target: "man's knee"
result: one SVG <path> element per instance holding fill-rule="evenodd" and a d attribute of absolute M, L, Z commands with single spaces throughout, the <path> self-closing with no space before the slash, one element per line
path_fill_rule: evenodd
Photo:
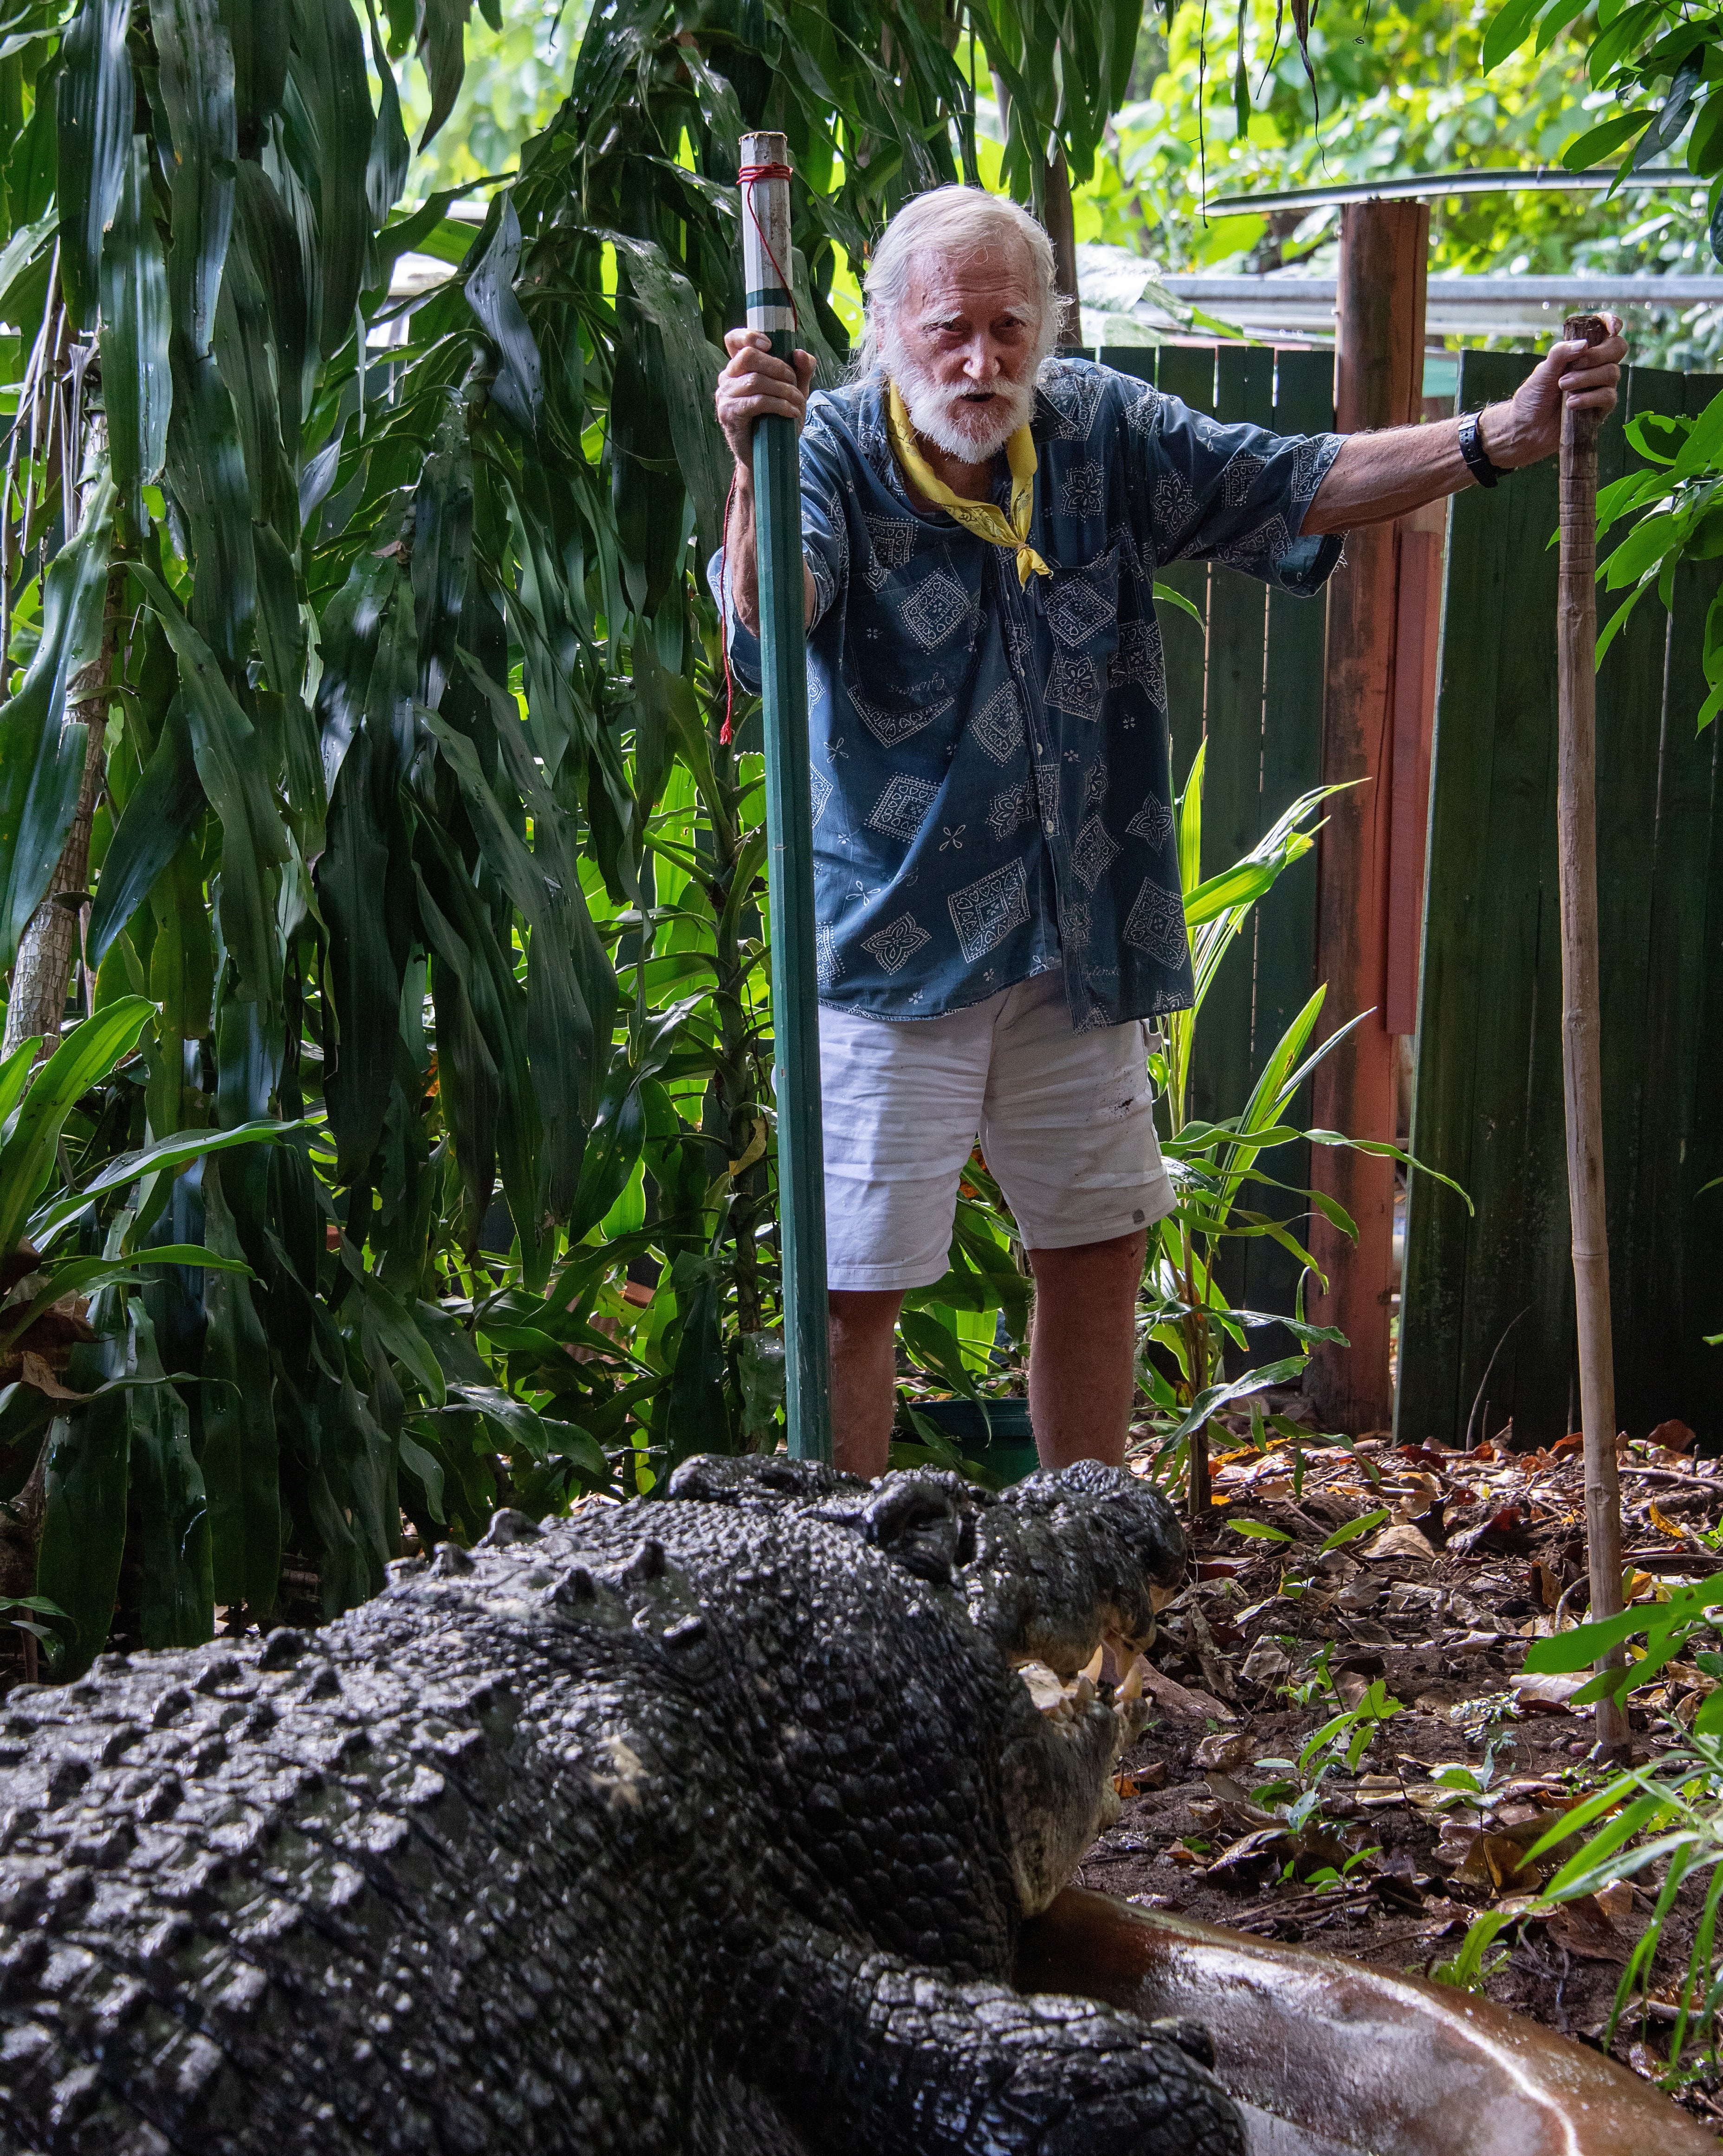
<path fill-rule="evenodd" d="M 1080 1283 L 1092 1286 L 1116 1281 L 1134 1286 L 1142 1270 L 1146 1254 L 1146 1230 L 1134 1229 L 1126 1234 L 1099 1241 L 1053 1249 L 1029 1249 L 1025 1253 L 1038 1288 Z"/>
<path fill-rule="evenodd" d="M 904 1296 L 901 1291 L 830 1290 L 828 1296 L 828 1318 L 833 1332 L 844 1338 L 859 1343 L 890 1335 L 894 1330 Z"/>

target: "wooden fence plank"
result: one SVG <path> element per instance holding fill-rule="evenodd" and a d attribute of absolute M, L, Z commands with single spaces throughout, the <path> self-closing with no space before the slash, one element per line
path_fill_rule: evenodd
<path fill-rule="evenodd" d="M 1644 1372 L 1638 1348 L 1658 1340 L 1673 1349 L 1668 1298 L 1670 1194 L 1658 1168 L 1661 1137 L 1681 1106 L 1667 1070 L 1648 1053 L 1655 975 L 1674 955 L 1665 942 L 1654 942 L 1654 896 L 1665 869 L 1659 856 L 1666 740 L 1664 714 L 1670 619 L 1653 598 L 1637 610 L 1606 660 L 1597 683 L 1597 826 L 1600 952 L 1608 953 L 1600 974 L 1605 1177 L 1608 1212 L 1613 1329 L 1623 1360 L 1615 1393 L 1621 1425 L 1643 1424 L 1644 1405 L 1634 1378 Z M 1676 373 L 1642 367 L 1629 370 L 1620 416 L 1682 410 L 1685 378 Z M 1620 424 L 1611 424 L 1600 439 L 1600 487 L 1638 461 L 1630 454 Z M 1600 608 L 1600 627 L 1611 609 L 1607 596 Z M 1667 1393 L 1667 1372 L 1656 1383 Z"/>
<path fill-rule="evenodd" d="M 1493 496 L 1473 489 L 1455 497 L 1450 526 L 1441 676 L 1435 731 L 1427 909 L 1421 978 L 1418 1057 L 1412 1144 L 1418 1157 L 1469 1191 L 1474 1184 L 1474 1060 L 1472 1051 L 1479 1022 L 1477 961 L 1495 922 L 1488 831 L 1493 783 L 1495 712 L 1509 571 L 1508 531 Z M 1470 1408 L 1456 1350 L 1464 1329 L 1469 1232 L 1465 1204 L 1444 1186 L 1415 1173 L 1409 1178 L 1396 1426 L 1402 1439 L 1459 1439 Z M 1461 356 L 1460 404 L 1468 408 L 1513 385 L 1511 362 L 1469 352 Z"/>
<path fill-rule="evenodd" d="M 1203 810 L 1203 873 L 1213 876 L 1254 847 L 1264 829 L 1262 768 L 1267 591 L 1262 582 L 1223 567 L 1210 571 L 1208 676 L 1204 730 L 1208 745 Z M 1215 1121 L 1239 1113 L 1247 1101 L 1254 1072 L 1252 1028 L 1256 956 L 1254 917 L 1223 960 L 1199 1019 L 1191 1086 L 1191 1110 L 1199 1117 Z M 1269 347 L 1232 346 L 1219 348 L 1215 416 L 1223 422 L 1268 424 L 1272 418 L 1274 354 Z M 1226 1284 L 1230 1293 L 1243 1291 L 1243 1245 L 1233 1250 Z"/>
<path fill-rule="evenodd" d="M 1671 1414 L 1715 1434 L 1723 1405 L 1723 1358 L 1704 1338 L 1723 1329 L 1723 1270 L 1715 1260 L 1723 1192 L 1699 1194 L 1723 1169 L 1723 1140 L 1715 1111 L 1718 1070 L 1723 1066 L 1723 973 L 1718 901 L 1723 897 L 1723 849 L 1717 834 L 1719 730 L 1697 734 L 1694 720 L 1703 696 L 1703 619 L 1719 583 L 1715 562 L 1687 564 L 1677 575 L 1669 621 L 1648 598 L 1620 640 L 1626 665 L 1663 677 L 1654 836 L 1643 869 L 1651 903 L 1638 1035 L 1623 1046 L 1647 1075 L 1640 1091 L 1635 1204 L 1623 1233 L 1623 1263 L 1612 1241 L 1613 1302 L 1619 1365 L 1618 1409 L 1623 1426 L 1641 1435 Z M 1666 409 L 1696 415 L 1718 388 L 1715 377 L 1669 379 Z"/>
<path fill-rule="evenodd" d="M 1679 1328 L 1681 1399 L 1694 1404 L 1693 1422 L 1715 1437 L 1723 1424 L 1723 1349 L 1705 1343 L 1723 1332 L 1723 1270 L 1714 1255 L 1723 1229 L 1723 1119 L 1716 1113 L 1719 1070 L 1723 1070 L 1723 727 L 1714 723 L 1700 736 L 1695 722 L 1705 690 L 1701 659 L 1705 617 L 1720 585 L 1717 563 L 1689 565 L 1675 579 L 1666 737 L 1683 751 L 1682 782 L 1695 798 L 1709 788 L 1708 850 L 1703 869 L 1704 906 L 1694 905 L 1680 933 L 1698 942 L 1697 962 L 1674 981 L 1669 998 L 1672 1013 L 1686 1022 L 1672 1040 L 1668 1060 L 1688 1103 L 1679 1127 L 1670 1134 L 1679 1158 L 1669 1177 L 1674 1194 L 1670 1210 L 1679 1224 L 1674 1300 Z M 1685 410 L 1695 418 L 1723 388 L 1716 376 L 1694 376 L 1685 383 Z M 1695 884 L 1700 880 L 1699 849 L 1690 843 Z M 1671 848 L 1672 874 L 1681 857 Z"/>
<path fill-rule="evenodd" d="M 1479 1207 L 1476 1221 L 1428 1178 L 1412 1177 L 1397 1427 L 1403 1436 L 1460 1438 L 1490 1357 L 1506 1336 L 1487 1383 L 1491 1429 L 1511 1414 L 1517 1440 L 1547 1441 L 1572 1425 L 1573 1322 L 1563 1131 L 1550 765 L 1553 743 L 1553 479 L 1542 470 L 1515 475 L 1507 517 L 1484 495 L 1462 495 L 1454 510 L 1426 919 L 1414 1150 L 1467 1186 Z M 1701 1337 L 1723 1327 L 1723 1280 L 1699 1187 L 1723 1169 L 1723 1132 L 1711 1107 L 1723 1050 L 1723 844 L 1718 843 L 1719 743 L 1694 737 L 1704 613 L 1719 584 L 1716 563 L 1683 570 L 1672 622 L 1649 599 L 1607 660 L 1599 683 L 1599 838 L 1606 1132 L 1618 1403 L 1623 1425 L 1638 1433 L 1672 1414 L 1711 1435 L 1723 1420 L 1723 1359 Z M 1635 369 L 1626 385 L 1626 410 L 1700 408 L 1719 384 Z M 1462 361 L 1462 403 L 1505 393 L 1528 362 L 1468 353 Z M 1619 426 L 1604 434 L 1605 480 L 1624 470 L 1628 453 Z"/>
<path fill-rule="evenodd" d="M 1262 829 L 1294 801 L 1320 783 L 1326 602 L 1270 590 L 1267 603 L 1267 654 L 1260 793 Z M 1258 907 L 1250 1070 L 1256 1076 L 1315 986 L 1317 881 L 1314 853 L 1285 872 L 1269 897 Z M 1333 357 L 1324 352 L 1281 352 L 1276 355 L 1275 398 L 1270 423 L 1279 434 L 1305 434 L 1333 430 Z M 1300 1268 L 1288 1252 L 1264 1239 L 1246 1244 L 1244 1300 L 1250 1309 L 1290 1313 L 1294 1310 Z M 1265 1164 L 1279 1180 L 1296 1188 L 1309 1185 L 1310 1147 L 1304 1142 L 1278 1148 Z M 1292 1351 L 1291 1337 L 1276 1327 L 1251 1334 L 1251 1363 L 1275 1359 Z M 1304 1127 L 1310 1122 L 1310 1089 L 1306 1085 L 1290 1106 L 1288 1120 Z"/>
<path fill-rule="evenodd" d="M 1493 1435 L 1532 1398 L 1546 1402 L 1558 1422 L 1567 1411 L 1572 1294 L 1560 1040 L 1561 983 L 1556 843 L 1556 557 L 1546 543 L 1557 522 L 1557 472 L 1554 459 L 1520 472 L 1494 493 L 1488 507 L 1503 526 L 1506 547 L 1494 715 L 1494 773 L 1486 840 L 1482 933 L 1474 966 L 1473 1134 L 1469 1190 L 1479 1210 L 1470 1229 L 1457 1374 L 1465 1415 L 1482 1388 L 1479 1431 Z M 1500 356 L 1498 394 L 1508 394 L 1535 363 L 1531 355 Z"/>
<path fill-rule="evenodd" d="M 1413 1034 L 1417 1028 L 1418 950 L 1422 927 L 1429 778 L 1430 732 L 1438 635 L 1443 535 L 1439 530 L 1403 525 L 1400 537 L 1393 710 L 1393 737 L 1385 1022 L 1390 1034 Z"/>
<path fill-rule="evenodd" d="M 1176 562 L 1157 567 L 1156 578 L 1189 599 L 1203 619 L 1200 629 L 1180 609 L 1165 606 L 1157 610 L 1165 647 L 1174 790 L 1182 789 L 1203 734 L 1209 572 L 1204 562 Z M 1197 411 L 1213 411 L 1216 359 L 1214 346 L 1168 346 L 1160 348 L 1156 378 L 1158 388 Z"/>

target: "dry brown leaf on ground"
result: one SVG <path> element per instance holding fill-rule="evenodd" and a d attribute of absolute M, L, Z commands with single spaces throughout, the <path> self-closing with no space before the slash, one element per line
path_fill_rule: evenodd
<path fill-rule="evenodd" d="M 1372 1562 L 1398 1558 L 1433 1563 L 1437 1553 L 1428 1539 L 1418 1527 L 1404 1522 L 1386 1527 L 1362 1550 L 1363 1558 Z"/>
<path fill-rule="evenodd" d="M 1136 1666 L 1141 1670 L 1143 1689 L 1162 1707 L 1172 1712 L 1230 1722 L 1238 1720 L 1238 1711 L 1203 1691 L 1185 1687 L 1148 1663 L 1146 1658 L 1140 1658 Z"/>
<path fill-rule="evenodd" d="M 1576 1956 L 1592 1960 L 1624 1961 L 1631 1948 L 1631 1942 L 1623 1937 L 1594 1896 L 1588 1896 L 1561 1906 L 1549 1916 L 1546 1928 L 1549 1938 Z"/>
<path fill-rule="evenodd" d="M 1521 1710 L 1551 1712 L 1578 1712 L 1572 1707 L 1572 1697 L 1590 1681 L 1591 1671 L 1571 1675 L 1519 1673 L 1510 1679 L 1510 1686 Z"/>

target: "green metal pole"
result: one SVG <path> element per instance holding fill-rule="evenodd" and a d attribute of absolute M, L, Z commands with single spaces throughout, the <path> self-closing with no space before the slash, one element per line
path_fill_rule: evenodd
<path fill-rule="evenodd" d="M 795 428 L 787 418 L 767 418 L 756 424 L 753 447 L 763 693 L 781 1256 L 786 1339 L 786 1398 L 789 1450 L 794 1457 L 828 1462 L 832 1459 L 818 1030 L 799 460 Z M 785 285 L 792 261 L 787 138 L 780 133 L 756 132 L 741 141 L 747 326 L 770 335 L 773 353 L 787 360 L 794 346 L 794 301 Z"/>

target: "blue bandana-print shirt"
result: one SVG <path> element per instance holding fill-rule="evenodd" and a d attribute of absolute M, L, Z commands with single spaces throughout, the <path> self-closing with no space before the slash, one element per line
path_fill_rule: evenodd
<path fill-rule="evenodd" d="M 1019 588 L 1013 553 L 911 505 L 887 436 L 883 376 L 812 398 L 801 442 L 804 551 L 817 594 L 808 639 L 817 935 L 821 1000 L 882 1019 L 929 1017 L 979 1002 L 1031 976 L 1063 965 L 1073 1026 L 1081 1031 L 1189 1006 L 1193 991 L 1172 809 L 1165 663 L 1151 592 L 1158 563 L 1208 557 L 1300 594 L 1313 594 L 1338 563 L 1341 538 L 1299 536 L 1304 514 L 1341 444 L 1339 435 L 1280 438 L 1250 424 L 1219 424 L 1141 382 L 1085 361 L 1056 360 L 1043 369 L 1032 425 L 1038 459 L 1031 542 L 1054 572 Z M 731 613 L 731 664 L 740 680 L 758 686 L 758 644 Z"/>

